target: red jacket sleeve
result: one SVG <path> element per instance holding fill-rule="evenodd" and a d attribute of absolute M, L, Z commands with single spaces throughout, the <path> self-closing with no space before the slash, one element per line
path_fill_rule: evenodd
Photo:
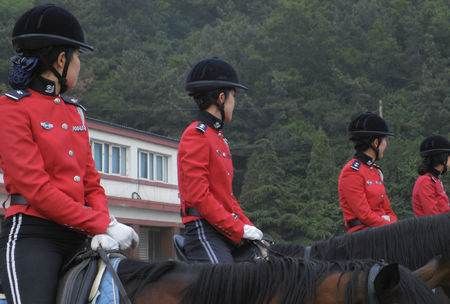
<path fill-rule="evenodd" d="M 393 223 L 398 221 L 397 215 L 394 212 L 391 207 L 389 198 L 388 198 L 386 194 L 384 201 L 384 203 L 383 208 L 387 216 L 388 215 L 390 218 L 390 223 Z"/>
<path fill-rule="evenodd" d="M 254 225 L 251 221 L 245 214 L 241 207 L 237 201 L 235 201 L 234 206 L 234 212 L 238 215 L 240 220 L 245 224 L 254 226 Z"/>
<path fill-rule="evenodd" d="M 50 181 L 48 174 L 44 169 L 44 164 L 43 159 L 38 147 L 34 141 L 28 114 L 24 109 L 18 106 L 10 107 L 5 106 L 1 111 L 2 126 L 0 129 L 0 154 L 4 168 L 4 172 L 15 186 L 16 188 L 39 213 L 51 220 L 62 225 L 67 225 L 94 234 L 104 233 L 109 223 L 109 216 L 102 211 L 98 211 L 84 205 L 84 202 L 77 202 L 54 186 Z"/>
<path fill-rule="evenodd" d="M 206 136 L 200 133 L 196 130 L 187 130 L 183 137 L 180 146 L 181 155 L 179 161 L 179 169 L 182 177 L 181 194 L 183 200 L 187 202 L 199 212 L 205 220 L 235 243 L 239 243 L 243 235 L 243 229 L 244 223 L 240 220 L 232 216 L 232 214 L 225 209 L 218 199 L 211 194 L 209 183 L 209 165 L 210 151 Z"/>
<path fill-rule="evenodd" d="M 344 196 L 349 207 L 353 212 L 357 218 L 359 220 L 364 224 L 371 227 L 385 225 L 389 222 L 386 221 L 377 214 L 371 210 L 369 203 L 368 203 L 365 191 L 365 185 L 364 178 L 355 172 L 347 172 L 342 176 L 341 181 L 341 187 L 342 195 Z"/>
<path fill-rule="evenodd" d="M 100 183 L 100 175 L 96 169 L 89 143 L 88 144 L 88 152 L 86 170 L 86 174 L 84 179 L 85 195 L 86 205 L 90 207 L 94 210 L 102 212 L 109 216 L 109 212 L 107 204 L 107 200 L 105 192 L 103 188 Z"/>
<path fill-rule="evenodd" d="M 430 181 L 432 180 L 430 180 L 426 182 L 424 181 L 422 182 L 420 187 L 416 194 L 419 202 L 425 215 L 433 215 L 440 214 L 439 206 L 437 200 L 436 202 L 435 185 Z"/>

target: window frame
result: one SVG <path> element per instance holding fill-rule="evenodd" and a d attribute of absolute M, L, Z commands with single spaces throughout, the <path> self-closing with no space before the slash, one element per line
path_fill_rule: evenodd
<path fill-rule="evenodd" d="M 118 176 L 128 176 L 128 170 L 127 172 L 128 164 L 128 159 L 127 159 L 129 147 L 127 146 L 109 142 L 100 140 L 92 139 L 91 142 L 91 148 L 95 165 L 97 171 L 103 174 L 113 175 Z M 119 157 L 118 164 L 118 173 L 113 173 L 113 152 L 114 148 L 118 148 Z M 95 145 L 101 145 L 101 152 L 102 150 L 101 159 L 102 164 L 99 169 L 97 164 L 95 150 Z M 107 171 L 104 169 L 108 169 Z"/>
<path fill-rule="evenodd" d="M 169 182 L 169 174 L 168 170 L 169 164 L 169 160 L 170 156 L 168 155 L 142 149 L 138 149 L 137 153 L 138 161 L 138 166 L 137 164 L 138 170 L 137 175 L 139 179 L 154 181 L 158 182 L 167 183 Z M 147 155 L 147 177 L 142 177 L 141 164 L 141 155 Z M 161 168 L 162 170 L 162 179 L 158 179 L 157 164 L 157 159 L 160 157 L 162 160 Z"/>

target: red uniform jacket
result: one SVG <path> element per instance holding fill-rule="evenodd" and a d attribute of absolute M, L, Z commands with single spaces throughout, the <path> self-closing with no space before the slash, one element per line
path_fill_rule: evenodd
<path fill-rule="evenodd" d="M 185 214 L 187 208 L 193 208 L 209 223 L 234 243 L 239 243 L 242 238 L 244 224 L 253 225 L 249 219 L 244 215 L 239 203 L 233 194 L 232 186 L 233 176 L 233 166 L 229 146 L 221 131 L 220 122 L 212 123 L 194 121 L 185 129 L 180 141 L 178 155 L 178 181 L 182 212 L 182 220 L 184 224 L 195 220 L 200 217 Z M 202 114 L 208 118 L 201 121 L 215 120 L 208 114 Z"/>
<path fill-rule="evenodd" d="M 4 174 L 5 188 L 9 194 L 21 194 L 27 201 L 28 205 L 13 205 L 7 208 L 6 217 L 21 213 L 42 218 L 92 234 L 105 233 L 109 222 L 109 213 L 104 189 L 100 185 L 100 179 L 92 158 L 88 134 L 84 120 L 84 115 L 83 111 L 74 99 L 64 99 L 59 96 L 49 96 L 30 89 L 26 91 L 12 91 L 0 97 L 0 120 L 2 125 L 0 129 L 0 164 Z"/>
<path fill-rule="evenodd" d="M 397 217 L 391 208 L 389 200 L 384 185 L 382 172 L 379 167 L 372 163 L 371 159 L 363 155 L 359 155 L 351 160 L 345 165 L 340 174 L 338 183 L 338 187 L 340 206 L 343 213 L 344 222 L 348 232 L 352 232 L 371 227 L 386 225 L 397 221 Z M 349 228 L 349 222 L 357 220 L 361 223 Z M 390 216 L 390 222 L 382 218 L 383 214 Z"/>
<path fill-rule="evenodd" d="M 438 214 L 450 212 L 449 199 L 444 188 L 442 182 L 439 178 L 434 176 L 430 173 L 427 173 L 418 177 L 415 183 L 413 190 L 413 194 L 412 198 L 414 215 L 419 216 L 434 215 Z"/>

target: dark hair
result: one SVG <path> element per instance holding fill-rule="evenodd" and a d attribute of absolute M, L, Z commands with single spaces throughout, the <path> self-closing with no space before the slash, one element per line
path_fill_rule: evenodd
<path fill-rule="evenodd" d="M 371 136 L 369 137 L 352 137 L 351 140 L 354 144 L 354 149 L 358 152 L 363 152 L 372 147 L 371 143 L 376 139 L 380 140 L 386 136 Z"/>
<path fill-rule="evenodd" d="M 218 98 L 219 98 L 220 93 L 224 92 L 226 99 L 232 90 L 236 90 L 233 88 L 220 88 L 213 90 L 209 91 L 197 92 L 190 93 L 189 95 L 193 97 L 194 100 L 198 106 L 201 111 L 205 110 L 211 105 L 216 103 Z"/>
<path fill-rule="evenodd" d="M 24 56 L 29 57 L 35 57 L 39 58 L 39 63 L 33 75 L 33 77 L 41 74 L 47 70 L 56 62 L 60 53 L 64 52 L 70 56 L 72 56 L 73 51 L 75 50 L 73 46 L 62 45 L 60 46 L 52 46 L 40 49 L 34 50 L 24 50 L 23 52 Z M 65 58 L 68 59 L 70 58 Z"/>
<path fill-rule="evenodd" d="M 57 60 L 58 57 L 61 52 L 65 52 L 67 61 L 68 63 L 72 58 L 73 52 L 76 47 L 65 45 L 59 46 L 50 46 L 38 49 L 29 50 L 25 49 L 15 56 L 11 58 L 11 64 L 8 77 L 9 83 L 13 89 L 24 89 L 28 88 L 32 80 L 47 70 L 54 70 L 52 66 Z"/>
<path fill-rule="evenodd" d="M 422 161 L 420 165 L 419 166 L 418 171 L 419 175 L 423 175 L 427 173 L 432 172 L 435 168 L 437 166 L 442 164 L 445 165 L 447 161 L 449 153 L 445 152 L 443 153 L 429 155 L 422 157 Z"/>

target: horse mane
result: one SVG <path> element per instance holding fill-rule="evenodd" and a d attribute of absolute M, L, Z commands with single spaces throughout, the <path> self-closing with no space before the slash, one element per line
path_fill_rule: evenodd
<path fill-rule="evenodd" d="M 162 276 L 171 271 L 174 270 L 178 263 L 174 261 L 167 261 L 156 263 L 151 263 L 128 259 L 120 261 L 117 272 L 131 302 L 134 303 L 135 297 L 149 284 L 158 280 Z"/>
<path fill-rule="evenodd" d="M 349 234 L 345 234 L 325 240 L 313 243 L 311 247 L 311 257 L 322 260 L 345 260 L 366 258 L 375 259 L 384 259 L 388 261 L 399 262 L 407 267 L 411 269 L 416 269 L 422 266 L 435 256 L 440 255 L 450 259 L 450 213 L 440 215 L 425 217 L 406 219 L 393 224 L 375 228 L 371 228 Z M 272 248 L 276 251 L 292 256 L 303 257 L 304 247 L 299 245 L 274 245 Z"/>
<path fill-rule="evenodd" d="M 275 299 L 280 303 L 305 303 L 315 297 L 316 287 L 326 275 L 341 268 L 348 271 L 353 268 L 360 268 L 360 271 L 367 271 L 369 266 L 362 263 L 338 263 L 311 261 L 306 262 L 300 259 L 288 258 L 284 258 L 267 261 L 239 263 L 240 264 L 194 265 L 199 273 L 197 278 L 185 291 L 181 304 L 226 304 L 230 303 L 237 304 L 251 303 L 258 304 L 265 304 Z M 358 283 L 355 276 L 354 287 Z"/>
<path fill-rule="evenodd" d="M 364 296 L 367 297 L 367 276 L 370 269 L 377 261 L 364 260 L 332 262 L 312 260 L 308 261 L 292 258 L 276 258 L 265 262 L 250 262 L 235 264 L 188 264 L 172 261 L 153 263 L 131 260 L 124 260 L 119 264 L 118 273 L 131 301 L 150 284 L 171 272 L 183 273 L 191 277 L 191 283 L 180 295 L 182 304 L 226 304 L 230 303 L 237 304 L 265 304 L 274 299 L 283 304 L 306 303 L 316 296 L 317 288 L 325 277 L 334 273 L 340 273 L 341 278 L 344 273 L 352 273 L 345 290 L 345 304 L 351 304 L 358 290 L 364 290 Z M 436 303 L 432 292 L 406 268 L 400 266 L 400 303 L 408 303 L 427 304 Z"/>

